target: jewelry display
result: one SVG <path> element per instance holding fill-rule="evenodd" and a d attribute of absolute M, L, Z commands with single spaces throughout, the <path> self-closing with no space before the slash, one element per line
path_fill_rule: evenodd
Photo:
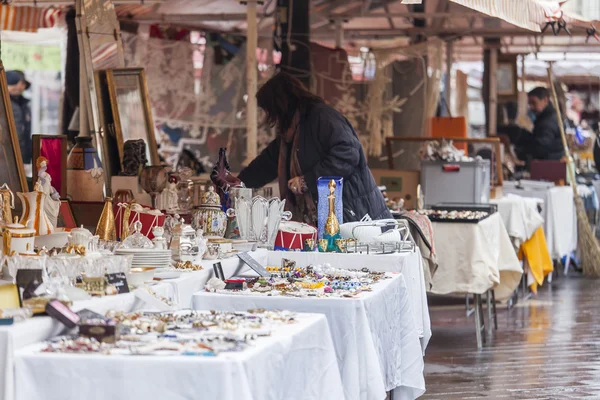
<path fill-rule="evenodd" d="M 204 288 L 208 292 L 226 294 L 256 295 L 304 297 L 342 297 L 349 298 L 357 296 L 362 292 L 372 291 L 372 286 L 384 279 L 392 277 L 384 272 L 373 272 L 365 268 L 359 271 L 334 268 L 329 263 L 301 268 L 295 266 L 295 262 L 283 259 L 283 267 L 270 266 L 265 269 L 272 274 L 270 278 L 253 278 L 245 280 L 247 289 L 225 289 L 225 284 L 222 280 L 215 278 L 211 279 Z"/>
<path fill-rule="evenodd" d="M 259 337 L 266 337 L 279 327 L 296 322 L 296 314 L 288 311 L 275 311 L 254 310 L 250 312 L 181 311 L 165 313 L 128 313 L 109 311 L 104 318 L 93 318 L 79 321 L 79 335 L 61 337 L 48 341 L 42 352 L 81 354 L 97 353 L 107 355 L 156 355 L 217 356 L 221 353 L 243 351 L 254 344 Z"/>

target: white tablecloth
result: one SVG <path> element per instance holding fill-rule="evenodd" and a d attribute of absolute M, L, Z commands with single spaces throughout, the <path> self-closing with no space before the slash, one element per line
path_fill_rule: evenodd
<path fill-rule="evenodd" d="M 54 337 L 64 332 L 64 326 L 50 317 L 43 316 L 33 318 L 13 325 L 0 327 L 0 400 L 14 400 L 14 354 L 16 350 L 34 343 Z M 72 309 L 76 311 L 86 308 L 98 313 L 104 313 L 109 310 L 132 311 L 143 308 L 145 304 L 135 297 L 134 292 L 120 295 L 100 297 L 74 303 Z M 172 290 L 168 285 L 160 284 L 151 288 L 159 295 L 168 297 Z"/>
<path fill-rule="evenodd" d="M 491 288 L 495 288 L 496 298 L 500 300 L 507 299 L 519 284 L 523 271 L 503 222 L 499 214 L 495 213 L 477 224 L 439 222 L 433 223 L 434 237 L 439 266 L 433 279 L 432 292 L 438 294 L 463 293 L 483 294 Z"/>
<path fill-rule="evenodd" d="M 38 353 L 43 346 L 38 344 L 18 352 L 16 362 L 17 400 L 46 399 L 51 400 L 112 399 L 116 400 L 181 399 L 225 400 L 323 400 L 344 399 L 343 389 L 331 338 L 326 319 L 320 315 L 299 315 L 297 324 L 281 326 L 269 337 L 259 338 L 253 348 L 237 353 L 223 353 L 215 357 L 189 356 L 115 356 L 72 354 Z"/>
<path fill-rule="evenodd" d="M 358 299 L 340 298 L 297 298 L 281 296 L 262 296 L 258 295 L 222 294 L 199 292 L 193 296 L 194 309 L 207 310 L 211 309 L 227 311 L 244 310 L 251 308 L 282 309 L 304 312 L 325 314 L 328 320 L 342 377 L 346 400 L 385 400 L 386 391 L 394 390 L 394 400 L 413 399 L 424 393 L 425 387 L 423 372 L 424 365 L 422 352 L 408 296 L 408 292 L 403 274 L 395 274 L 393 279 L 384 281 L 375 285 L 373 292 L 361 293 Z"/>
<path fill-rule="evenodd" d="M 538 203 L 536 199 L 523 197 L 513 194 L 509 194 L 499 199 L 490 200 L 490 203 L 498 205 L 498 211 L 503 221 L 509 235 L 513 241 L 516 249 L 519 249 L 522 243 L 530 239 L 535 232 L 544 224 L 544 220 L 537 208 Z"/>
<path fill-rule="evenodd" d="M 290 259 L 296 261 L 299 266 L 303 267 L 313 264 L 320 264 L 329 263 L 336 268 L 351 269 L 361 269 L 365 267 L 378 272 L 398 272 L 402 273 L 406 282 L 410 305 L 424 352 L 431 335 L 431 328 L 429 312 L 427 302 L 426 287 L 421 254 L 417 247 L 416 252 L 379 255 L 323 253 L 313 252 L 268 252 L 268 266 L 280 266 L 282 258 Z"/>
<path fill-rule="evenodd" d="M 544 230 L 550 253 L 553 259 L 559 259 L 569 254 L 577 249 L 577 220 L 572 188 L 568 186 L 537 190 L 533 189 L 518 189 L 514 187 L 505 186 L 503 189 L 505 194 L 511 193 L 526 197 L 536 198 L 543 200 L 542 210 L 541 214 L 545 221 Z"/>
<path fill-rule="evenodd" d="M 200 271 L 190 272 L 183 272 L 180 278 L 164 280 L 164 282 L 172 286 L 175 293 L 175 299 L 180 308 L 184 309 L 191 307 L 192 295 L 197 292 L 204 289 L 206 282 L 214 276 L 213 265 L 217 262 L 221 263 L 226 278 L 240 274 L 255 275 L 253 271 L 236 256 L 223 260 L 203 260 L 199 262 L 204 269 Z M 251 256 L 263 265 L 266 265 L 267 259 L 267 251 L 262 248 L 254 252 L 250 252 Z"/>

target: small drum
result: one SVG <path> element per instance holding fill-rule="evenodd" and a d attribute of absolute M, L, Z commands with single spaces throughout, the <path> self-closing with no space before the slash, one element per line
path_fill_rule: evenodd
<path fill-rule="evenodd" d="M 307 239 L 312 239 L 315 243 L 317 239 L 317 229 L 307 224 L 293 221 L 281 221 L 275 242 L 275 249 L 292 250 L 303 250 Z"/>

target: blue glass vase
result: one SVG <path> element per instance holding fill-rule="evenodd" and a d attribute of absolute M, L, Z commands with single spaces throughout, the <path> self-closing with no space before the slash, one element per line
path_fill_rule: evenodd
<path fill-rule="evenodd" d="M 329 184 L 331 180 L 334 180 L 336 184 L 335 193 L 335 213 L 340 225 L 343 224 L 343 202 L 342 198 L 343 190 L 343 177 L 328 176 L 318 178 L 317 182 L 318 194 L 318 201 L 317 205 L 318 217 L 318 239 L 323 239 L 325 225 L 326 223 L 329 211 L 329 206 L 328 197 L 330 193 L 329 190 Z"/>

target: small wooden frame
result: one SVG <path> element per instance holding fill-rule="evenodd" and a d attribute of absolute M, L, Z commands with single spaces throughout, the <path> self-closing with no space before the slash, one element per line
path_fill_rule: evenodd
<path fill-rule="evenodd" d="M 35 165 L 37 158 L 42 156 L 48 159 L 49 167 L 47 171 L 52 178 L 53 185 L 62 198 L 66 198 L 67 194 L 67 136 L 63 135 L 40 135 L 36 134 L 32 136 L 33 149 L 32 154 L 32 162 L 33 166 L 32 171 L 33 183 L 37 182 L 37 169 Z M 46 141 L 47 147 L 43 147 Z M 56 164 L 59 167 L 53 168 Z M 60 154 L 56 154 L 57 149 Z M 54 185 L 57 181 L 59 184 Z"/>
<path fill-rule="evenodd" d="M 145 141 L 147 146 L 147 158 L 151 165 L 160 165 L 155 135 L 155 131 L 147 85 L 146 76 L 143 68 L 124 68 L 120 69 L 109 69 L 105 71 L 112 114 L 113 115 L 115 132 L 118 145 L 119 157 L 122 162 L 124 142 L 128 140 L 141 139 Z"/>
<path fill-rule="evenodd" d="M 12 109 L 5 70 L 0 60 L 0 99 L 2 103 L 0 106 L 0 183 L 6 183 L 13 192 L 28 192 L 28 187 L 24 169 L 18 137 Z"/>
<path fill-rule="evenodd" d="M 503 172 L 501 156 L 501 143 L 500 138 L 496 137 L 484 138 L 443 138 L 421 137 L 388 137 L 386 140 L 386 146 L 388 157 L 388 165 L 390 170 L 394 170 L 394 164 L 392 142 L 418 142 L 441 141 L 443 140 L 455 142 L 460 142 L 478 144 L 489 144 L 493 146 L 496 157 L 496 170 L 497 182 L 494 182 L 496 186 L 503 186 Z"/>

